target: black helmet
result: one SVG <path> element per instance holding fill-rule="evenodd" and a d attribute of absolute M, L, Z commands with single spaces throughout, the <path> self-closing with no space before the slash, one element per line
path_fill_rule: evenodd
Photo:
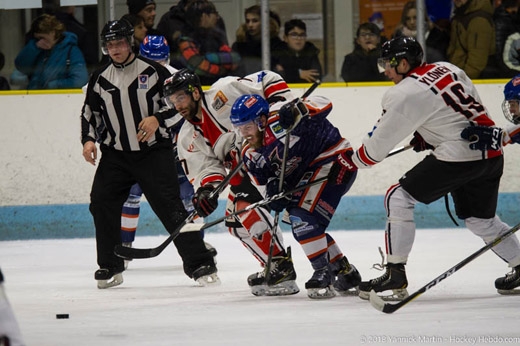
<path fill-rule="evenodd" d="M 196 88 L 202 95 L 202 88 L 199 77 L 197 75 L 185 68 L 176 72 L 170 77 L 166 79 L 163 85 L 163 100 L 171 109 L 175 108 L 173 104 L 170 101 L 169 97 L 178 91 L 183 90 L 187 93 L 191 95 Z"/>
<path fill-rule="evenodd" d="M 183 90 L 191 94 L 197 87 L 202 93 L 202 89 L 199 77 L 197 75 L 185 68 L 176 72 L 164 82 L 163 90 L 164 96 L 169 96 L 180 90 Z"/>
<path fill-rule="evenodd" d="M 133 40 L 134 28 L 127 20 L 121 19 L 123 20 L 116 20 L 107 22 L 103 28 L 100 36 L 102 44 L 102 49 L 104 54 L 106 55 L 109 53 L 106 49 L 106 43 L 113 40 L 126 39 L 131 47 L 133 44 Z"/>
<path fill-rule="evenodd" d="M 423 56 L 423 50 L 420 44 L 412 37 L 401 36 L 401 37 L 394 38 L 384 43 L 381 50 L 381 56 L 378 62 L 378 66 L 384 70 L 388 62 L 391 67 L 396 67 L 399 63 L 401 59 L 406 58 L 412 69 L 422 64 Z"/>

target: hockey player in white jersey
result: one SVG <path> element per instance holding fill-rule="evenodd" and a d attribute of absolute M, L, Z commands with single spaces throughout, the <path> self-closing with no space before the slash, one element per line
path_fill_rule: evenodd
<path fill-rule="evenodd" d="M 225 77 L 213 84 L 209 90 L 203 92 L 198 76 L 183 68 L 164 82 L 165 103 L 179 112 L 186 120 L 179 133 L 178 152 L 180 159 L 186 162 L 186 173 L 196 190 L 193 200 L 194 207 L 200 217 L 207 217 L 217 208 L 218 197 L 210 198 L 210 194 L 226 175 L 228 169 L 233 169 L 239 161 L 239 152 L 235 144 L 236 137 L 229 118 L 231 108 L 235 100 L 241 95 L 252 92 L 264 95 L 271 102 L 294 98 L 285 81 L 277 74 L 270 71 L 261 71 L 242 78 L 234 77 Z M 237 237 L 263 267 L 267 260 L 272 236 L 275 244 L 269 282 L 265 283 L 265 270 L 248 276 L 248 282 L 254 295 L 287 295 L 299 292 L 290 251 L 284 247 L 282 233 L 278 226 L 273 229 L 273 218 L 265 207 L 256 208 L 226 220 L 226 225 L 233 236 Z M 264 197 L 244 173 L 240 172 L 230 180 L 231 187 L 226 208 L 227 215 L 260 200 Z"/>
<path fill-rule="evenodd" d="M 359 284 L 360 297 L 368 299 L 370 291 L 381 292 L 393 290 L 393 294 L 382 293 L 386 300 L 401 300 L 408 296 L 406 288 L 408 284 L 405 268 L 415 238 L 414 208 L 417 203 L 428 204 L 451 192 L 457 216 L 464 221 L 467 228 L 488 243 L 511 228 L 499 219 L 496 212 L 499 184 L 503 169 L 502 148 L 487 150 L 483 152 L 470 149 L 468 140 L 461 138 L 461 132 L 469 125 L 490 126 L 494 125 L 471 80 L 461 69 L 449 63 L 441 62 L 430 64 L 423 63 L 423 52 L 419 43 L 413 38 L 399 37 L 386 42 L 383 46 L 379 63 L 386 76 L 396 84 L 385 93 L 382 100 L 383 113 L 373 130 L 351 157 L 344 155 L 345 171 L 368 168 L 382 161 L 392 149 L 409 135 L 414 134 L 413 142 L 415 151 L 431 149 L 431 154 L 402 176 L 398 183 L 389 188 L 384 199 L 387 216 L 385 235 L 387 255 L 386 273 L 380 277 Z M 520 245 L 515 235 L 505 239 L 492 250 L 512 268 L 520 266 Z M 496 281 L 497 289 L 502 289 L 503 277 Z"/>

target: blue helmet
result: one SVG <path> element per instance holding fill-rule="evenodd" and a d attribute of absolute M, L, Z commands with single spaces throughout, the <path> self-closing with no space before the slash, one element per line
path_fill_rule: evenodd
<path fill-rule="evenodd" d="M 520 75 L 518 75 L 513 78 L 505 85 L 504 90 L 504 100 L 502 104 L 502 110 L 504 115 L 506 119 L 515 124 L 520 124 L 520 112 L 519 108 L 520 100 Z"/>
<path fill-rule="evenodd" d="M 262 115 L 267 115 L 269 112 L 269 105 L 266 100 L 259 95 L 255 94 L 249 95 L 243 95 L 238 98 L 234 103 L 232 107 L 230 116 L 231 122 L 234 126 L 240 126 L 257 119 Z"/>
<path fill-rule="evenodd" d="M 144 39 L 140 46 L 140 54 L 144 57 L 155 61 L 162 60 L 168 60 L 170 51 L 167 41 L 164 36 L 151 35 L 147 35 Z"/>

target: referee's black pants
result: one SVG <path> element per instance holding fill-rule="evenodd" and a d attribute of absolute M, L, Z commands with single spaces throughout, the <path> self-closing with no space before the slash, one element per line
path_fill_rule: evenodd
<path fill-rule="evenodd" d="M 188 215 L 181 200 L 174 155 L 170 146 L 163 147 L 153 147 L 147 150 L 130 152 L 119 151 L 102 147 L 102 155 L 94 179 L 91 194 L 90 211 L 93 217 L 96 230 L 97 260 L 99 267 L 121 272 L 124 270 L 124 261 L 114 254 L 114 246 L 121 243 L 121 214 L 123 205 L 127 198 L 132 185 L 138 182 L 151 207 L 169 233 L 174 232 L 179 225 L 185 220 Z M 194 270 L 205 264 L 213 264 L 213 257 L 206 248 L 199 231 L 193 232 L 179 233 L 174 242 L 183 261 L 185 273 L 191 278 Z"/>

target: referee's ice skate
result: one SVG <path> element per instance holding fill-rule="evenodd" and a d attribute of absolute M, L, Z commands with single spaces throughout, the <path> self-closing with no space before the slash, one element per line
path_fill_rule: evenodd
<path fill-rule="evenodd" d="M 97 280 L 97 287 L 100 289 L 104 289 L 117 286 L 123 283 L 123 277 L 122 275 L 123 269 L 114 269 L 100 268 L 95 273 L 95 280 Z"/>
<path fill-rule="evenodd" d="M 216 285 L 220 285 L 221 282 L 217 274 L 217 268 L 214 262 L 209 264 L 202 265 L 193 271 L 192 276 L 194 280 L 202 286 Z"/>

